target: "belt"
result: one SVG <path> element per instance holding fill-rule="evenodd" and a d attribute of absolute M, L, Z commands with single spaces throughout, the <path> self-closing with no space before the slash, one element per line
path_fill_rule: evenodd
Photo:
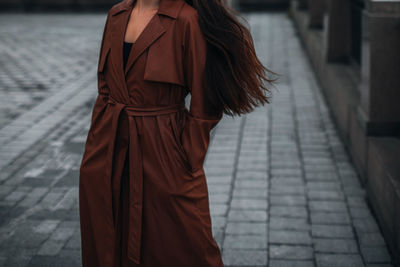
<path fill-rule="evenodd" d="M 112 164 L 116 133 L 118 126 L 118 122 L 120 114 L 123 110 L 127 113 L 129 122 L 129 150 L 131 154 L 129 156 L 129 193 L 130 197 L 129 202 L 128 253 L 128 258 L 140 265 L 141 245 L 142 224 L 143 192 L 143 165 L 141 144 L 139 141 L 140 132 L 136 122 L 135 117 L 150 116 L 155 116 L 177 112 L 185 108 L 184 102 L 177 104 L 167 106 L 151 107 L 139 107 L 132 105 L 118 102 L 110 96 L 108 98 L 108 103 L 116 109 L 113 114 L 112 123 L 112 127 L 114 134 L 107 152 L 107 162 L 106 175 L 111 181 L 112 169 Z"/>

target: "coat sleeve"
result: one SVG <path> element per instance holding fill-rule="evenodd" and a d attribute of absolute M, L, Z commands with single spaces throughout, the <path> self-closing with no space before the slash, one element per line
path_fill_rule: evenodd
<path fill-rule="evenodd" d="M 210 106 L 205 95 L 205 85 L 206 41 L 198 22 L 198 15 L 196 11 L 195 15 L 188 18 L 185 26 L 183 42 L 183 64 L 186 83 L 191 95 L 190 102 L 190 110 L 185 110 L 185 121 L 182 133 L 182 144 L 185 151 L 193 173 L 203 170 L 203 165 L 210 139 L 210 131 L 222 119 L 222 114 L 213 114 L 210 110 Z"/>

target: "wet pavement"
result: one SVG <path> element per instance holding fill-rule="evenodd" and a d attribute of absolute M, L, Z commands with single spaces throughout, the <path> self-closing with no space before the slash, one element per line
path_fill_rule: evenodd
<path fill-rule="evenodd" d="M 326 267 L 391 266 L 391 259 L 378 226 L 365 200 L 365 195 L 345 148 L 339 137 L 317 82 L 291 22 L 286 13 L 249 13 L 244 16 L 250 24 L 258 55 L 267 67 L 282 75 L 273 93 L 272 104 L 260 107 L 248 115 L 233 118 L 225 116 L 212 132 L 212 140 L 205 163 L 214 235 L 222 251 L 225 266 L 252 266 L 303 267 L 310 266 Z M 0 266 L 36 267 L 57 266 L 81 266 L 78 201 L 79 166 L 88 129 L 90 125 L 91 109 L 97 93 L 96 71 L 97 57 L 105 15 L 2 14 L 0 20 L 0 117 Z"/>

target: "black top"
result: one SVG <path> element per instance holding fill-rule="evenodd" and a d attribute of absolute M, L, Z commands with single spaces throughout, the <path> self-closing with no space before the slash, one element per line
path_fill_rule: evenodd
<path fill-rule="evenodd" d="M 125 71 L 125 67 L 127 63 L 128 59 L 133 43 L 125 42 L 124 40 L 123 47 L 123 63 L 124 69 Z"/>

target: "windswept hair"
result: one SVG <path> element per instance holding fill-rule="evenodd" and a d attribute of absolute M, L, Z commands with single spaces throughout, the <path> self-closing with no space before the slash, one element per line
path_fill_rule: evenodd
<path fill-rule="evenodd" d="M 265 84 L 272 84 L 276 79 L 269 78 L 266 74 L 276 74 L 268 69 L 261 63 L 256 54 L 252 37 L 250 32 L 237 18 L 238 13 L 233 9 L 227 6 L 224 0 L 184 0 L 198 11 L 199 24 L 207 42 L 206 77 L 208 102 L 213 106 L 209 107 L 216 112 L 222 112 L 231 116 L 244 114 L 250 112 L 257 106 L 269 103 L 269 96 L 270 91 Z"/>

